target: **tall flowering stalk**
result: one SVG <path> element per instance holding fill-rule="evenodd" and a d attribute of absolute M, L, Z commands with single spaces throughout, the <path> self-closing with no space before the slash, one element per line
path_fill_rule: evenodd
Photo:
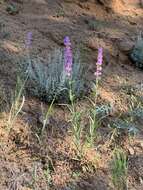
<path fill-rule="evenodd" d="M 28 32 L 27 35 L 25 43 L 26 50 L 27 48 L 28 50 L 31 46 L 32 42 L 32 32 Z"/>
<path fill-rule="evenodd" d="M 97 66 L 96 71 L 94 74 L 96 76 L 96 80 L 97 80 L 101 77 L 102 73 L 102 69 L 103 57 L 103 48 L 102 47 L 98 49 L 98 56 L 96 66 Z"/>
<path fill-rule="evenodd" d="M 94 84 L 93 91 L 94 101 L 91 100 L 92 106 L 92 107 L 89 112 L 89 120 L 90 124 L 89 129 L 89 133 L 88 140 L 91 146 L 93 147 L 94 145 L 94 140 L 96 136 L 96 132 L 99 125 L 99 121 L 97 119 L 97 105 L 98 91 L 99 79 L 101 78 L 102 72 L 103 55 L 103 49 L 101 48 L 98 49 L 98 54 L 96 66 L 97 66 L 96 68 L 96 72 L 94 74 L 96 77 L 96 83 Z"/>
<path fill-rule="evenodd" d="M 98 90 L 99 80 L 101 79 L 102 71 L 103 57 L 103 49 L 101 46 L 98 50 L 98 54 L 96 66 L 96 72 L 94 74 L 96 77 L 96 82 L 94 91 L 95 101 L 95 106 L 96 104 L 98 94 Z"/>
<path fill-rule="evenodd" d="M 69 81 L 69 88 L 70 86 L 69 94 L 70 100 L 73 105 L 74 98 L 74 95 L 72 91 L 72 85 L 73 81 L 71 79 L 72 74 L 73 58 L 71 44 L 70 38 L 67 36 L 64 38 L 64 46 L 65 44 L 64 53 L 64 71 L 66 75 L 70 80 Z"/>
<path fill-rule="evenodd" d="M 27 79 L 29 75 L 29 71 L 30 72 L 32 67 L 31 64 L 30 51 L 29 50 L 32 44 L 32 32 L 28 32 L 26 37 L 25 44 L 26 51 L 27 55 L 27 59 L 29 64 L 26 72 L 27 74 Z"/>
<path fill-rule="evenodd" d="M 64 39 L 64 43 L 65 47 L 64 52 L 64 66 L 65 72 L 68 77 L 71 77 L 72 71 L 73 60 L 72 51 L 70 39 L 67 35 Z"/>
<path fill-rule="evenodd" d="M 72 85 L 74 81 L 72 81 L 72 74 L 73 58 L 71 44 L 70 39 L 67 35 L 64 39 L 64 46 L 65 44 L 64 53 L 64 71 L 69 81 L 69 96 L 71 104 L 71 105 L 68 106 L 69 109 L 71 114 L 71 122 L 73 129 L 74 143 L 77 149 L 78 156 L 82 157 L 81 156 L 82 152 L 81 139 L 82 130 L 81 123 L 81 112 L 77 111 L 74 100 L 75 95 L 74 94 L 72 89 Z"/>

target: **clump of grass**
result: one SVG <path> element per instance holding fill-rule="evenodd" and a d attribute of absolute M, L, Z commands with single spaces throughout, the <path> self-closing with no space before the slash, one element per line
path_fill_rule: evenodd
<path fill-rule="evenodd" d="M 98 50 L 98 57 L 96 65 L 97 65 L 96 72 L 94 73 L 96 77 L 96 82 L 94 83 L 93 84 L 92 92 L 93 96 L 93 100 L 89 99 L 92 105 L 91 109 L 89 111 L 89 133 L 87 137 L 87 139 L 92 147 L 94 146 L 94 140 L 96 136 L 97 129 L 99 126 L 99 121 L 97 119 L 97 101 L 99 93 L 99 82 L 101 77 L 102 71 L 103 55 L 103 50 L 104 49 L 100 48 Z"/>
<path fill-rule="evenodd" d="M 111 24 L 104 21 L 93 19 L 91 19 L 89 20 L 84 21 L 87 23 L 90 30 L 99 30 L 103 28 L 111 26 L 109 25 Z"/>
<path fill-rule="evenodd" d="M 139 120 L 137 119 L 142 119 L 143 117 L 143 102 L 140 96 L 139 97 L 137 96 L 132 96 L 131 98 L 131 102 L 130 109 L 128 114 L 131 118 L 132 121 Z"/>
<path fill-rule="evenodd" d="M 26 81 L 22 81 L 18 76 L 17 79 L 16 87 L 13 98 L 11 107 L 8 120 L 8 129 L 9 131 L 12 127 L 18 115 L 21 111 L 25 101 L 25 97 L 23 96 L 23 92 L 25 85 L 27 79 L 24 80 Z"/>
<path fill-rule="evenodd" d="M 94 148 L 94 142 L 97 136 L 97 131 L 100 126 L 103 119 L 107 117 L 112 110 L 112 107 L 109 105 L 104 105 L 100 106 L 94 105 L 92 102 L 92 105 L 90 109 L 89 110 L 88 119 L 89 117 L 89 132 L 87 136 L 87 140 L 92 148 L 93 146 Z"/>
<path fill-rule="evenodd" d="M 99 126 L 99 124 L 97 120 L 96 114 L 96 110 L 92 109 L 91 108 L 89 118 L 90 122 L 89 127 L 89 133 L 87 137 L 88 142 L 89 142 L 92 147 L 94 146 L 94 141 L 97 135 L 97 130 Z"/>
<path fill-rule="evenodd" d="M 69 81 L 70 85 L 69 96 L 71 104 L 72 105 L 68 105 L 69 111 L 70 109 L 71 116 L 71 120 L 70 120 L 72 125 L 72 129 L 74 138 L 74 143 L 77 149 L 78 156 L 81 157 L 82 155 L 82 142 L 81 140 L 83 127 L 81 123 L 82 117 L 82 112 L 77 110 L 76 108 L 75 101 L 75 96 L 72 91 L 72 81 Z"/>
<path fill-rule="evenodd" d="M 97 91 L 97 85 L 94 85 L 92 89 L 93 91 L 93 95 L 94 99 L 93 101 L 90 99 L 89 99 L 91 103 L 91 106 L 89 110 L 89 116 L 88 114 L 89 122 L 89 132 L 87 136 L 87 139 L 90 144 L 90 146 L 94 147 L 92 146 L 94 146 L 94 141 L 96 137 L 97 131 L 98 126 L 99 128 L 99 123 L 97 119 L 97 109 L 96 111 L 97 105 L 97 94 L 98 96 Z"/>
<path fill-rule="evenodd" d="M 123 150 L 121 149 L 115 149 L 114 152 L 112 163 L 112 181 L 114 185 L 115 189 L 120 190 L 127 190 L 127 178 L 128 164 L 127 157 Z"/>
<path fill-rule="evenodd" d="M 111 123 L 111 127 L 115 129 L 113 130 L 117 132 L 116 133 L 120 135 L 121 134 L 123 133 L 126 134 L 133 136 L 139 133 L 139 128 L 138 123 L 139 119 L 142 119 L 143 117 L 143 109 L 142 102 L 140 102 L 138 98 L 134 95 L 131 95 L 129 99 L 129 109 L 126 113 L 120 114 L 119 118 L 117 118 Z"/>
<path fill-rule="evenodd" d="M 48 163 L 44 171 L 44 175 L 46 180 L 47 190 L 50 189 L 51 185 L 52 185 L 52 181 L 51 170 L 49 165 Z"/>
<path fill-rule="evenodd" d="M 50 104 L 50 105 L 45 113 L 44 113 L 42 109 L 42 119 L 41 117 L 42 121 L 42 125 L 43 124 L 41 132 L 41 136 L 43 136 L 44 131 L 46 127 L 47 123 L 49 123 L 49 118 L 51 114 L 53 106 L 55 99 L 55 97 L 54 97 L 51 103 Z"/>

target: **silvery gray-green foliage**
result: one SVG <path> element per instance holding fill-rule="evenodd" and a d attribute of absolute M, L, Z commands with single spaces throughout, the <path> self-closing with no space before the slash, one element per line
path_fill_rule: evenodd
<path fill-rule="evenodd" d="M 113 128 L 115 128 L 121 131 L 121 130 L 124 131 L 128 132 L 130 134 L 134 134 L 134 135 L 138 133 L 139 131 L 137 127 L 134 123 L 128 122 L 121 119 L 117 119 L 113 122 L 113 126 L 112 124 Z"/>
<path fill-rule="evenodd" d="M 134 109 L 133 111 L 128 114 L 133 117 L 140 119 L 138 118 L 143 119 L 143 108 L 139 108 L 141 107 Z"/>
<path fill-rule="evenodd" d="M 27 72 L 29 73 L 28 87 L 28 91 L 33 95 L 47 102 L 51 102 L 56 95 L 56 101 L 64 102 L 69 100 L 69 79 L 66 75 L 64 68 L 64 64 L 63 51 L 60 49 L 55 49 L 50 55 L 48 59 L 49 60 L 46 60 L 39 58 L 32 59 L 27 61 Z M 79 53 L 77 52 L 74 57 L 72 75 L 72 90 L 75 96 L 75 98 L 79 98 L 86 93 L 86 85 L 85 74 L 86 74 L 83 66 L 80 62 L 80 60 Z"/>
<path fill-rule="evenodd" d="M 96 114 L 100 119 L 104 118 L 109 115 L 112 111 L 113 109 L 112 105 L 102 105 L 100 106 L 96 106 Z"/>
<path fill-rule="evenodd" d="M 143 69 L 143 39 L 141 35 L 138 37 L 138 38 L 136 43 L 130 55 L 131 58 L 135 65 L 139 68 Z"/>

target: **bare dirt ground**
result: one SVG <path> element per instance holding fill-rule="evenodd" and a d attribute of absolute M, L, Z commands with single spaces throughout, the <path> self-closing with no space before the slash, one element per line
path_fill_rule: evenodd
<path fill-rule="evenodd" d="M 6 130 L 7 113 L 4 108 L 6 108 L 7 102 L 10 97 L 10 92 L 14 87 L 16 78 L 15 73 L 16 70 L 15 63 L 11 57 L 19 56 L 24 53 L 25 36 L 30 30 L 33 34 L 33 39 L 31 51 L 32 56 L 37 55 L 47 58 L 50 52 L 55 48 L 63 46 L 63 39 L 66 35 L 70 36 L 73 44 L 73 49 L 79 47 L 83 52 L 86 62 L 89 67 L 89 78 L 93 81 L 96 64 L 97 50 L 100 45 L 104 48 L 104 66 L 100 98 L 102 102 L 110 103 L 114 104 L 115 116 L 128 111 L 130 100 L 127 90 L 122 90 L 124 86 L 135 86 L 143 82 L 143 71 L 135 67 L 129 59 L 128 53 L 132 48 L 140 32 L 143 32 L 143 9 L 139 0 L 116 0 L 115 4 L 104 6 L 96 1 L 46 0 L 12 0 L 10 1 L 0 1 L 0 77 L 2 92 L 1 96 L 0 133 L 0 190 L 29 190 L 33 189 L 40 190 L 52 189 L 61 190 L 101 190 L 114 189 L 111 180 L 110 169 L 111 153 L 113 149 L 112 145 L 107 145 L 111 131 L 107 126 L 107 122 L 99 131 L 99 137 L 96 150 L 88 150 L 85 159 L 82 161 L 75 159 L 75 150 L 68 130 L 69 126 L 67 110 L 62 107 L 55 107 L 54 116 L 51 122 L 51 129 L 47 130 L 43 137 L 43 141 L 39 144 L 36 134 L 41 126 L 38 119 L 41 102 L 33 98 L 28 98 L 22 112 L 9 135 Z M 128 154 L 129 164 L 129 190 L 143 190 L 143 184 L 143 121 L 140 121 L 140 132 L 134 139 L 130 140 L 126 137 L 121 139 L 117 144 L 121 144 Z M 18 10 L 16 14 L 12 15 L 8 13 L 7 8 L 10 3 L 14 4 Z M 45 173 L 50 166 L 50 177 Z M 86 101 L 81 101 L 80 104 L 86 105 Z"/>

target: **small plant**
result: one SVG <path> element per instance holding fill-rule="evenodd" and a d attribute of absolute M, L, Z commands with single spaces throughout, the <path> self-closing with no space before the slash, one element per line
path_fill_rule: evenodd
<path fill-rule="evenodd" d="M 54 102 L 56 97 L 54 97 L 49 107 L 48 108 L 46 113 L 45 114 L 42 109 L 42 113 L 42 119 L 41 117 L 42 121 L 42 125 L 43 124 L 41 132 L 41 136 L 43 136 L 44 131 L 48 122 L 49 122 L 49 117 L 51 114 Z"/>
<path fill-rule="evenodd" d="M 143 116 L 143 107 L 141 108 L 137 108 L 133 110 L 130 114 L 132 116 L 137 118 L 141 118 L 142 120 Z"/>
<path fill-rule="evenodd" d="M 90 30 L 99 30 L 106 27 L 109 27 L 111 24 L 105 21 L 93 19 L 88 20 L 84 21 L 86 22 Z"/>
<path fill-rule="evenodd" d="M 17 78 L 17 82 L 15 91 L 14 96 L 12 101 L 12 105 L 10 111 L 8 121 L 8 129 L 9 131 L 12 127 L 18 115 L 21 111 L 23 107 L 25 101 L 25 97 L 21 94 L 23 94 L 24 87 L 27 79 L 23 82 L 18 76 Z"/>
<path fill-rule="evenodd" d="M 24 74 L 24 77 L 23 76 L 18 76 L 17 79 L 16 87 L 13 98 L 11 107 L 8 120 L 8 129 L 9 131 L 12 127 L 18 115 L 21 111 L 23 107 L 25 100 L 25 96 L 22 95 L 25 87 L 25 85 L 28 79 L 29 75 L 26 71 Z M 32 38 L 32 34 L 30 31 L 27 35 L 26 44 L 26 49 L 28 53 L 29 56 L 29 50 L 31 43 Z M 28 65 L 30 65 L 30 59 L 28 59 Z M 22 77 L 23 77 L 23 79 L 21 79 Z"/>
<path fill-rule="evenodd" d="M 96 114 L 96 110 L 92 109 L 90 110 L 89 119 L 90 120 L 89 127 L 89 133 L 87 137 L 87 139 L 90 144 L 90 146 L 94 147 L 92 146 L 94 146 L 94 141 L 96 137 L 97 133 L 97 129 L 99 126 L 99 124 L 97 120 Z"/>
<path fill-rule="evenodd" d="M 73 59 L 72 54 L 71 43 L 69 37 L 65 37 L 64 40 L 65 49 L 64 54 L 64 67 L 65 77 L 67 78 L 69 87 L 69 99 L 71 104 L 69 105 L 68 106 L 69 109 L 71 114 L 71 121 L 73 132 L 74 139 L 74 143 L 77 149 L 78 155 L 79 156 L 81 157 L 82 155 L 81 134 L 82 135 L 81 117 L 82 115 L 80 111 L 77 111 L 75 104 L 75 95 L 73 89 L 73 88 L 75 81 L 72 80 L 73 68 Z"/>
<path fill-rule="evenodd" d="M 117 119 L 113 122 L 112 126 L 115 130 L 116 128 L 116 131 L 120 134 L 122 132 L 126 132 L 130 135 L 134 135 L 138 133 L 139 130 L 138 130 L 137 126 L 133 123 L 128 121 L 128 120 Z"/>
<path fill-rule="evenodd" d="M 70 90 L 70 97 L 71 105 L 69 106 L 68 107 L 70 111 L 71 115 L 71 121 L 73 132 L 74 139 L 74 143 L 77 149 L 78 154 L 81 158 L 82 154 L 82 144 L 81 140 L 82 134 L 82 130 L 83 128 L 81 124 L 82 113 L 79 111 L 77 111 L 74 101 L 74 94 L 72 94 L 72 90 Z"/>
<path fill-rule="evenodd" d="M 92 107 L 89 111 L 89 134 L 87 138 L 87 139 L 92 147 L 94 146 L 94 140 L 96 136 L 96 132 L 98 127 L 99 127 L 99 120 L 97 120 L 97 114 L 98 114 L 97 110 L 97 106 L 98 90 L 99 80 L 102 73 L 101 74 L 102 69 L 103 53 L 103 49 L 101 48 L 99 48 L 98 53 L 98 59 L 96 65 L 97 65 L 97 69 L 95 73 L 96 77 L 96 83 L 94 84 L 93 85 L 92 91 L 93 93 L 94 100 L 89 99 L 92 105 Z"/>
<path fill-rule="evenodd" d="M 128 114 L 132 119 L 132 121 L 138 120 L 143 118 L 143 101 L 137 96 L 132 96 L 131 98 L 131 102 L 130 109 L 128 113 Z"/>
<path fill-rule="evenodd" d="M 63 8 L 60 8 L 57 13 L 56 16 L 59 17 L 64 17 L 65 16 L 65 12 L 64 12 Z"/>
<path fill-rule="evenodd" d="M 15 15 L 19 13 L 19 11 L 17 7 L 15 7 L 17 6 L 13 4 L 9 4 L 6 9 L 7 12 L 11 15 Z"/>
<path fill-rule="evenodd" d="M 46 181 L 47 186 L 47 190 L 49 189 L 52 183 L 52 179 L 50 167 L 48 164 L 45 170 L 44 169 L 44 174 Z"/>
<path fill-rule="evenodd" d="M 38 187 L 37 183 L 38 179 L 38 168 L 36 164 L 35 163 L 33 169 L 32 174 L 32 178 L 30 186 L 33 190 L 37 190 L 37 185 Z"/>
<path fill-rule="evenodd" d="M 123 150 L 121 149 L 115 149 L 114 152 L 112 163 L 112 179 L 115 189 L 120 190 L 127 190 L 127 178 L 128 164 L 127 157 Z"/>
<path fill-rule="evenodd" d="M 138 98 L 134 95 L 133 95 L 129 97 L 129 110 L 125 113 L 120 114 L 120 116 L 112 121 L 110 127 L 114 129 L 113 131 L 113 135 L 115 133 L 118 135 L 126 134 L 130 136 L 135 136 L 140 131 L 139 128 L 138 123 L 143 117 L 143 109 L 142 102 L 140 102 Z"/>
<path fill-rule="evenodd" d="M 130 55 L 131 60 L 132 60 L 137 67 L 143 69 L 143 39 L 141 35 L 142 34 L 140 34 L 134 47 Z"/>

